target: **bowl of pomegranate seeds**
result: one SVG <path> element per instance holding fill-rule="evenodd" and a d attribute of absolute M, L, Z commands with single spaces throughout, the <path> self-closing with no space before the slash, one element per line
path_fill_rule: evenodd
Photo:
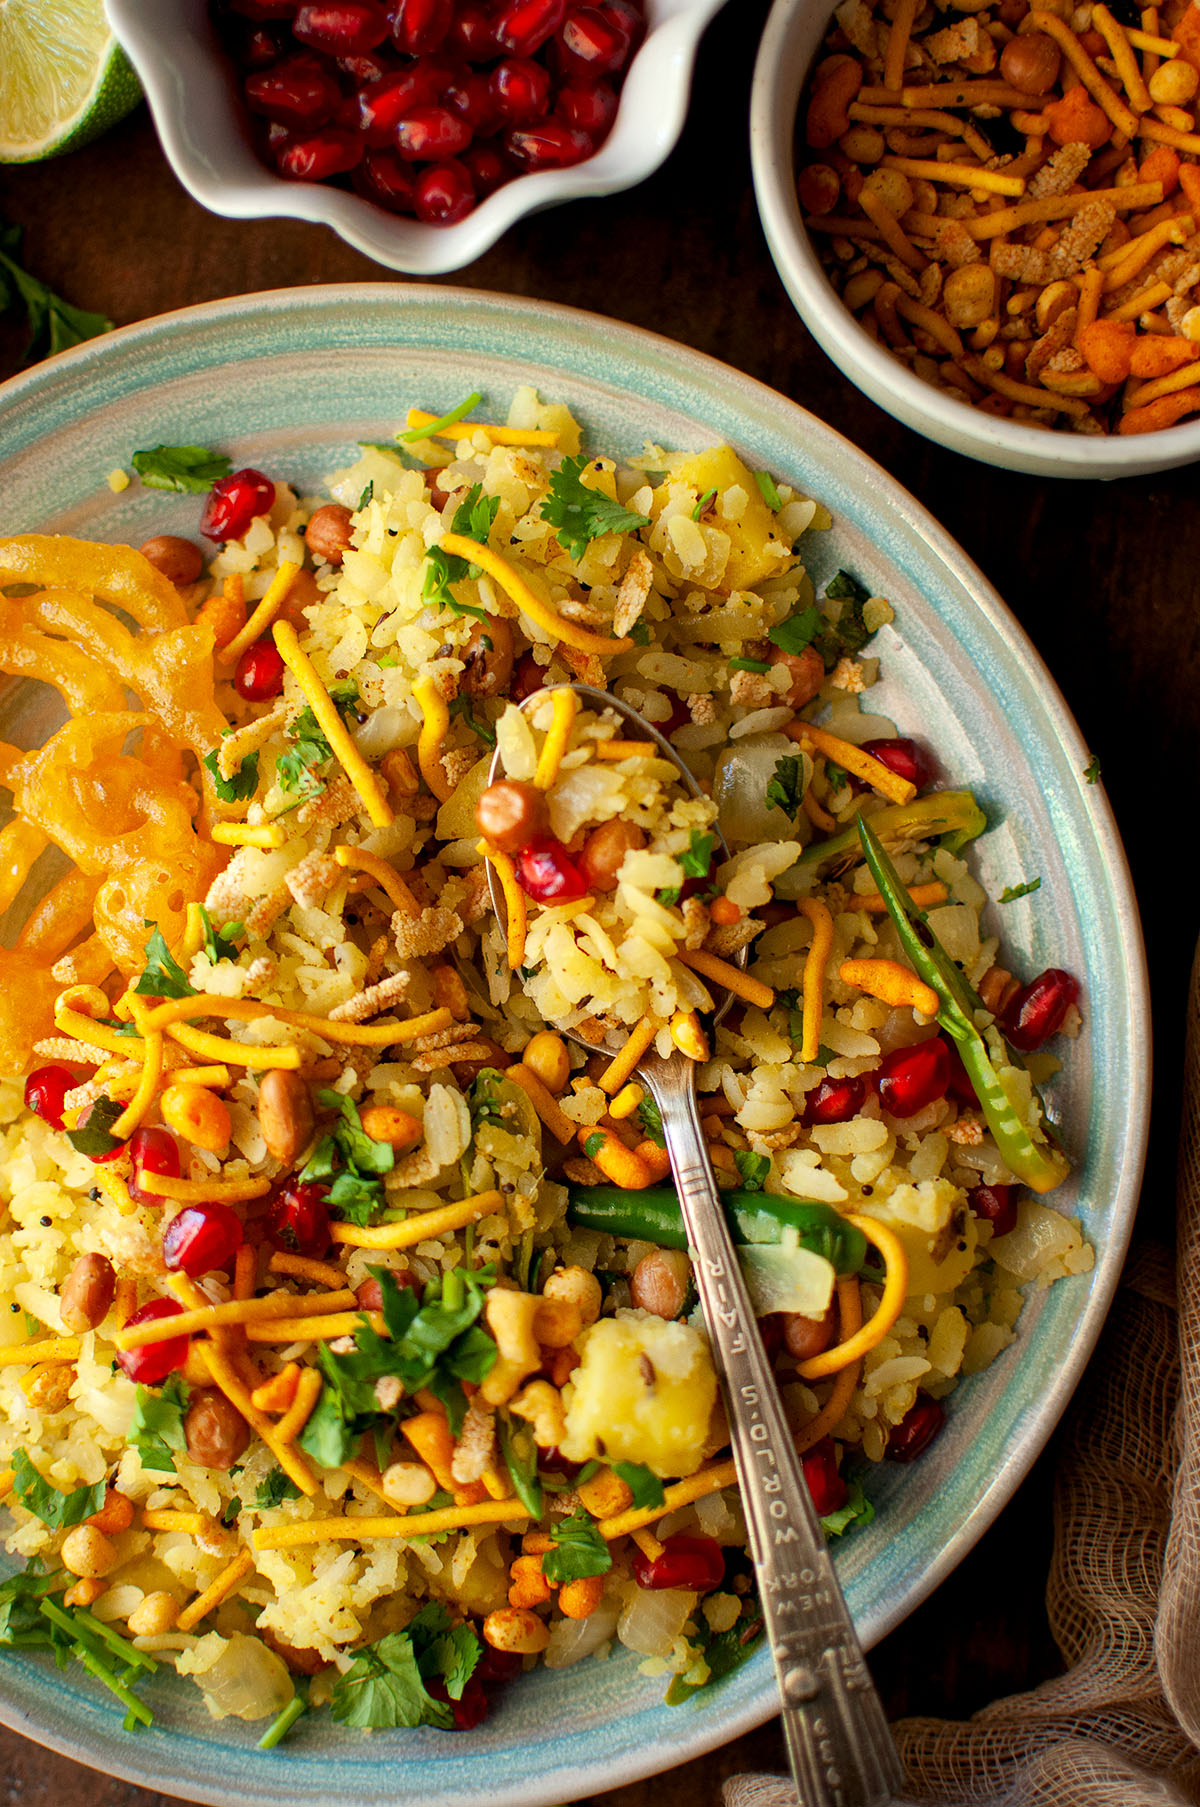
<path fill-rule="evenodd" d="M 673 149 L 685 118 L 697 43 L 721 0 L 292 0 L 112 0 L 112 22 L 141 79 L 165 152 L 184 187 L 213 212 L 240 218 L 291 216 L 329 225 L 354 247 L 394 270 L 427 275 L 458 269 L 484 252 L 522 215 L 572 199 L 621 191 L 650 175 Z"/>
<path fill-rule="evenodd" d="M 760 46 L 750 112 L 754 180 L 766 237 L 779 272 L 805 325 L 846 376 L 905 425 L 972 458 L 1041 475 L 1112 478 L 1172 468 L 1200 459 L 1200 12 L 1183 0 L 1166 0 L 1151 32 L 1120 8 L 1042 9 L 1032 0 L 892 7 L 875 0 L 799 8 L 777 0 Z"/>

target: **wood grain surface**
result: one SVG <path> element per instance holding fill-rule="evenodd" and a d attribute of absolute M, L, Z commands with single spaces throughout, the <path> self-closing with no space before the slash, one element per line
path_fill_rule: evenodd
<path fill-rule="evenodd" d="M 1190 843 L 1200 751 L 1200 492 L 1196 467 L 1108 485 L 1034 478 L 980 466 L 917 437 L 856 392 L 816 346 L 795 315 L 771 263 L 758 222 L 747 155 L 747 109 L 754 52 L 767 9 L 765 0 L 737 0 L 712 25 L 701 50 L 692 110 L 681 144 L 658 175 L 629 193 L 554 210 L 518 224 L 491 252 L 447 282 L 571 304 L 651 329 L 731 363 L 803 404 L 877 459 L 928 507 L 995 584 L 1039 647 L 1099 760 L 1130 858 L 1147 933 L 1156 1017 L 1156 1096 L 1141 1232 L 1171 1242 L 1185 977 L 1197 926 L 1193 891 L 1181 879 L 1178 851 Z M 324 228 L 288 221 L 232 222 L 205 213 L 182 191 L 162 156 L 144 108 L 87 150 L 47 164 L 0 170 L 0 216 L 25 228 L 25 264 L 69 299 L 123 323 L 212 298 L 298 284 L 391 278 Z M 1051 1544 L 1052 1443 L 1003 1515 L 945 1584 L 873 1653 L 872 1666 L 890 1714 L 970 1715 L 997 1695 L 1030 1686 L 1059 1666 L 1041 1603 Z M 90 1772 L 0 1730 L 0 1807 L 159 1807 L 167 1798 Z M 669 1775 L 588 1798 L 595 1807 L 709 1807 L 725 1777 L 747 1767 L 783 1768 L 782 1744 L 773 1724 Z M 0 326 L 0 376 L 14 369 L 18 336 Z M 1130 1051 L 1131 1067 L 1150 1062 L 1147 1049 Z"/>

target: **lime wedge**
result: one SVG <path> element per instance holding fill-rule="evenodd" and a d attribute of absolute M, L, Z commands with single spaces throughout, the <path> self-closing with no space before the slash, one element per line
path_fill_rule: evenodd
<path fill-rule="evenodd" d="M 140 87 L 106 20 L 102 0 L 0 0 L 0 163 L 35 161 L 81 147 L 128 113 L 140 97 Z"/>

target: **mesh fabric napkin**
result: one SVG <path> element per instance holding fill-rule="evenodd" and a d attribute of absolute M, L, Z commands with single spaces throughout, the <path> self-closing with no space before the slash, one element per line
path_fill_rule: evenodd
<path fill-rule="evenodd" d="M 912 1717 L 893 1726 L 907 1773 L 906 1800 L 976 1807 L 1193 1807 L 1200 1798 L 1200 950 L 1191 979 L 1178 1194 L 1178 1290 L 1167 1251 L 1145 1244 L 1132 1253 L 1101 1341 L 1067 1420 L 1065 1446 L 1055 1485 L 1055 1541 L 1046 1597 L 1050 1624 L 1068 1671 L 1031 1691 L 997 1701 L 964 1723 Z M 725 1784 L 725 1807 L 796 1807 L 796 1794 L 783 1776 L 741 1775 Z"/>

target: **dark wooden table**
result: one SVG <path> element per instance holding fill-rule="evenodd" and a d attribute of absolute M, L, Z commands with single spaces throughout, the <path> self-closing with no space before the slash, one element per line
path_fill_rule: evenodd
<path fill-rule="evenodd" d="M 702 46 L 691 116 L 680 145 L 659 174 L 630 193 L 562 208 L 520 223 L 488 254 L 447 282 L 568 303 L 654 330 L 741 368 L 814 411 L 898 476 L 975 558 L 1033 636 L 1099 759 L 1132 865 L 1145 924 L 1156 1010 L 1156 1092 L 1150 1161 L 1140 1231 L 1170 1243 L 1185 980 L 1198 923 L 1185 867 L 1200 759 L 1200 493 L 1196 467 L 1110 485 L 1037 479 L 977 465 L 919 438 L 868 402 L 827 360 L 794 314 L 762 239 L 750 178 L 746 121 L 753 57 L 767 9 L 765 0 L 741 0 L 718 17 Z M 0 170 L 0 216 L 25 228 L 25 263 L 61 294 L 122 324 L 193 302 L 282 286 L 389 277 L 325 229 L 289 221 L 231 222 L 203 212 L 177 184 L 142 108 L 121 126 L 85 151 L 46 164 Z M 968 1716 L 996 1696 L 1035 1684 L 1059 1666 L 1041 1602 L 1051 1543 L 1053 1442 L 998 1522 L 941 1588 L 874 1652 L 871 1663 L 890 1715 Z M 0 1730 L 0 1807 L 158 1807 L 165 1798 L 77 1767 Z M 597 1807 L 680 1807 L 719 1802 L 721 1780 L 742 1768 L 783 1768 L 782 1744 L 774 1724 L 667 1776 L 590 1798 Z M 14 340 L 0 336 L 0 376 L 11 373 Z M 1131 1067 L 1150 1061 L 1148 1049 L 1131 1051 Z"/>

